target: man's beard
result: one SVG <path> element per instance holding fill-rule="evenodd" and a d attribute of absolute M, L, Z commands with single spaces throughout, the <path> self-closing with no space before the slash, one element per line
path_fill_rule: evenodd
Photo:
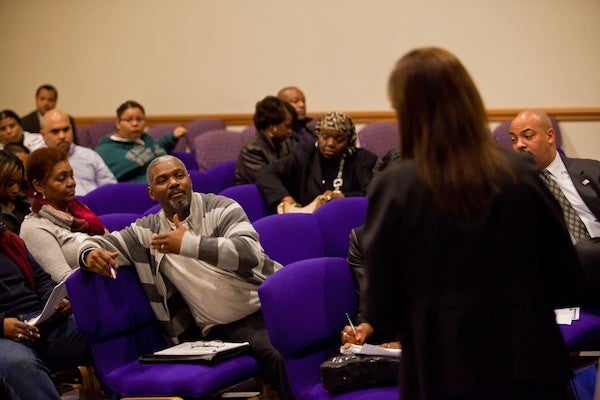
<path fill-rule="evenodd" d="M 189 197 L 185 196 L 186 197 L 178 200 L 169 200 L 170 205 L 175 211 L 179 211 L 188 207 L 190 204 Z"/>

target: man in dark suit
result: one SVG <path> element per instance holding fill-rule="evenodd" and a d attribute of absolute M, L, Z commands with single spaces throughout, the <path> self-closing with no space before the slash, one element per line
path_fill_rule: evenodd
<path fill-rule="evenodd" d="M 36 110 L 35 110 L 21 118 L 22 126 L 24 130 L 33 133 L 39 133 L 43 116 L 48 111 L 56 107 L 58 96 L 57 90 L 53 85 L 45 84 L 37 88 L 35 100 L 36 102 Z"/>
<path fill-rule="evenodd" d="M 543 174 L 547 175 L 552 181 L 544 180 L 552 191 L 553 180 L 569 203 L 561 204 L 566 223 L 588 279 L 597 284 L 600 283 L 600 160 L 570 158 L 558 153 L 556 145 L 556 134 L 546 113 L 539 110 L 524 110 L 511 122 L 510 134 L 514 150 L 531 153 L 536 160 Z M 575 212 L 571 220 L 579 218 L 583 224 L 580 235 L 574 234 L 572 227 L 573 221 L 568 221 L 568 212 L 569 204 Z M 561 197 L 560 193 L 553 193 L 557 197 Z"/>

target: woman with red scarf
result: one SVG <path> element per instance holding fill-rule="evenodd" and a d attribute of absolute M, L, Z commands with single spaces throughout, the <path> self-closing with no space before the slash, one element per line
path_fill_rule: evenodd
<path fill-rule="evenodd" d="M 32 214 L 26 217 L 22 224 L 20 235 L 28 246 L 33 256 L 51 276 L 54 281 L 59 282 L 65 279 L 72 271 L 78 267 L 77 252 L 80 243 L 90 235 L 105 234 L 105 229 L 102 223 L 95 214 L 75 197 L 75 182 L 72 168 L 65 153 L 55 148 L 42 148 L 31 153 L 27 161 L 26 170 L 27 179 L 33 187 L 35 191 L 31 206 Z"/>
<path fill-rule="evenodd" d="M 0 320 L 2 324 L 0 331 L 0 398 L 36 400 L 61 399 L 49 375 L 50 372 L 71 368 L 80 365 L 91 365 L 91 356 L 88 344 L 76 327 L 74 320 L 70 312 L 70 303 L 64 299 L 53 317 L 37 326 L 32 326 L 23 321 L 40 313 L 53 288 L 56 284 L 28 252 L 22 240 L 16 235 L 8 230 L 4 224 L 0 224 Z"/>

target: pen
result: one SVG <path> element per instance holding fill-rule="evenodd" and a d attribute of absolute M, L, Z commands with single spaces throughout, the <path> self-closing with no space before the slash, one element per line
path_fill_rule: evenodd
<path fill-rule="evenodd" d="M 350 326 L 356 336 L 357 332 L 357 331 L 348 314 L 349 313 L 345 313 L 345 314 Z"/>
<path fill-rule="evenodd" d="M 113 264 L 109 264 L 110 272 L 113 279 L 116 279 L 117 272 L 116 271 L 112 265 Z"/>

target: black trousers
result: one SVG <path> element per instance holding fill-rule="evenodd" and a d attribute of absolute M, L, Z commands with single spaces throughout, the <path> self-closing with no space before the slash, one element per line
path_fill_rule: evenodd
<path fill-rule="evenodd" d="M 266 379 L 273 390 L 277 392 L 280 400 L 291 400 L 295 399 L 290 387 L 286 372 L 283 358 L 276 348 L 274 348 L 269 339 L 262 313 L 260 311 L 242 319 L 228 324 L 215 326 L 210 329 L 207 339 L 228 341 L 235 342 L 250 342 L 251 354 L 259 360 L 266 372 Z"/>

